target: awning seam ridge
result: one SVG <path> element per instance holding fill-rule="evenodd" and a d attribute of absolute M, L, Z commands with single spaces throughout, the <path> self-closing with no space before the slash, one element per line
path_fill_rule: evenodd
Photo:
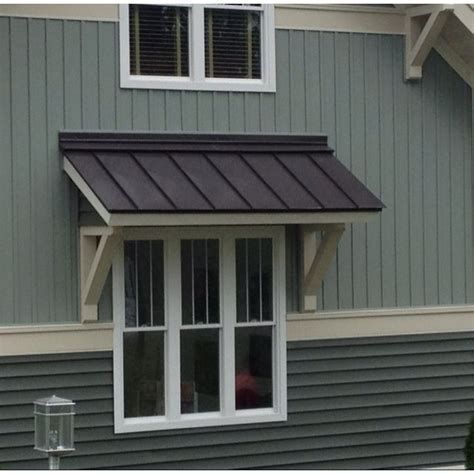
<path fill-rule="evenodd" d="M 263 184 L 277 199 L 286 209 L 290 209 L 290 207 L 275 191 L 268 183 L 254 168 L 248 161 L 242 153 L 237 153 L 237 155 L 241 157 L 241 158 L 254 174 Z"/>
<path fill-rule="evenodd" d="M 317 199 L 313 192 L 310 191 L 307 187 L 297 176 L 291 169 L 287 167 L 285 163 L 281 160 L 278 153 L 275 153 L 274 156 L 276 159 L 290 175 L 294 178 L 311 197 L 317 202 L 321 209 L 325 208 L 324 207 L 320 201 L 321 200 Z"/>
<path fill-rule="evenodd" d="M 249 209 L 252 209 L 253 207 L 251 204 L 239 191 L 231 182 L 209 158 L 206 152 L 202 152 L 202 154 L 207 162 L 211 165 L 212 168 L 216 170 L 216 171 L 225 181 L 229 186 L 230 188 L 234 190 L 239 197 L 246 203 Z"/>
<path fill-rule="evenodd" d="M 214 205 L 201 189 L 199 187 L 189 176 L 185 171 L 173 157 L 171 152 L 163 152 L 175 165 L 178 169 L 188 181 L 197 191 L 199 193 L 212 209 L 216 209 Z"/>
<path fill-rule="evenodd" d="M 97 161 L 99 165 L 105 172 L 120 190 L 121 192 L 130 203 L 134 206 L 136 210 L 139 210 L 139 206 L 137 204 L 133 199 L 133 198 L 126 193 L 125 190 L 104 165 L 101 160 L 94 151 L 92 154 Z"/>
<path fill-rule="evenodd" d="M 162 188 L 155 180 L 153 177 L 137 158 L 133 152 L 129 152 L 130 156 L 132 157 L 139 167 L 146 175 L 151 182 L 162 194 L 170 203 L 172 207 L 176 210 L 178 209 L 178 208 L 171 198 L 168 195 Z"/>
<path fill-rule="evenodd" d="M 319 165 L 312 155 L 314 154 L 312 153 L 306 153 L 306 154 L 315 164 L 320 169 L 323 174 L 327 176 L 330 181 L 352 202 L 357 209 L 361 209 L 358 203 L 351 197 L 337 181 L 333 179 L 333 178 L 325 169 L 320 166 Z M 331 158 L 327 158 L 330 159 L 336 159 L 333 154 L 332 156 L 331 154 Z"/>

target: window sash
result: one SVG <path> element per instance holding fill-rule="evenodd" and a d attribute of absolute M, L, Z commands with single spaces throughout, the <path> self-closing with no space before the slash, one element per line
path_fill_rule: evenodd
<path fill-rule="evenodd" d="M 259 422 L 280 421 L 286 419 L 286 346 L 284 317 L 285 297 L 284 253 L 284 227 L 259 227 L 250 229 L 243 227 L 230 228 L 136 229 L 124 229 L 124 239 L 138 240 L 153 239 L 163 240 L 165 275 L 165 327 L 144 328 L 150 330 L 165 331 L 165 417 L 124 418 L 123 393 L 123 369 L 124 293 L 123 283 L 124 261 L 118 256 L 114 259 L 113 272 L 114 316 L 116 321 L 114 333 L 114 376 L 115 432 L 130 432 L 203 426 L 215 426 Z M 181 324 L 181 285 L 180 240 L 188 238 L 216 238 L 220 240 L 220 275 L 221 323 L 215 327 L 220 330 L 220 412 L 181 414 L 180 375 L 180 331 L 188 329 Z M 273 408 L 235 410 L 235 348 L 234 343 L 235 327 L 244 327 L 236 322 L 235 239 L 251 237 L 273 238 L 273 299 L 274 321 L 264 321 L 253 325 L 273 326 Z M 189 329 L 210 329 L 210 325 L 197 325 Z"/>
<path fill-rule="evenodd" d="M 226 8 L 236 10 L 261 11 L 260 43 L 261 79 L 235 78 L 210 78 L 205 76 L 205 44 L 204 31 L 205 5 L 190 5 L 189 24 L 189 76 L 143 76 L 130 74 L 129 13 L 129 6 L 125 4 L 120 4 L 120 63 L 121 87 L 134 88 L 195 90 L 275 92 L 276 81 L 275 76 L 275 46 L 274 9 L 273 5 L 263 5 L 259 7 L 243 6 L 212 5 L 208 8 Z M 178 4 L 172 6 L 184 6 Z"/>
<path fill-rule="evenodd" d="M 263 20 L 263 10 L 260 8 L 256 9 L 247 7 L 241 8 L 213 8 L 207 5 L 204 9 L 204 16 L 205 26 L 204 30 L 205 44 L 205 73 L 206 79 L 211 78 L 225 79 L 258 80 L 262 78 L 262 67 L 264 60 L 262 43 L 264 23 Z M 243 14 L 246 16 L 241 17 L 245 31 L 240 31 L 245 37 L 244 41 L 245 45 L 242 49 L 247 53 L 243 56 L 239 56 L 242 51 L 237 51 L 229 52 L 228 48 L 225 48 L 225 54 L 222 50 L 222 44 L 219 44 L 218 36 L 214 35 L 214 30 L 219 31 L 219 29 L 227 35 L 224 41 L 227 42 L 238 41 L 240 33 L 233 28 L 225 30 L 222 24 L 219 23 L 219 14 L 224 10 L 231 10 L 231 12 Z M 259 25 L 258 34 L 258 67 L 254 64 L 253 57 L 254 47 L 253 43 L 257 40 L 257 35 L 254 36 L 251 26 L 252 22 L 251 16 L 258 15 L 258 21 Z M 226 77 L 223 73 L 222 69 L 229 71 L 229 68 L 236 68 L 243 59 L 240 65 L 246 73 L 247 77 L 241 76 L 230 75 Z M 227 58 L 223 61 L 222 53 Z M 214 15 L 213 12 L 217 14 L 217 19 Z M 234 47 L 238 46 L 234 42 Z"/>
<path fill-rule="evenodd" d="M 130 53 L 130 72 L 133 69 L 137 72 L 130 76 L 161 77 L 189 77 L 190 55 L 189 51 L 190 45 L 189 43 L 190 39 L 189 29 L 190 21 L 190 7 L 183 5 L 170 5 L 169 7 L 174 8 L 174 21 L 176 28 L 174 36 L 169 36 L 168 41 L 175 41 L 175 50 L 170 49 L 169 54 L 169 62 L 168 67 L 174 66 L 175 73 L 168 76 L 167 74 L 140 74 L 141 64 L 145 70 L 147 64 L 152 60 L 160 62 L 162 59 L 159 54 L 148 49 L 148 53 L 152 55 L 151 57 L 141 56 L 141 46 L 142 42 L 141 29 L 142 24 L 141 19 L 140 5 L 134 5 L 132 10 L 128 7 L 129 13 L 129 36 L 131 40 L 129 43 Z M 186 36 L 181 37 L 181 14 L 186 12 L 187 16 Z M 158 31 L 154 34 L 164 38 L 166 37 L 166 32 Z M 154 6 L 161 7 L 168 7 L 165 5 L 143 5 L 145 8 Z M 150 43 L 145 41 L 143 44 L 145 51 Z M 183 54 L 182 47 L 187 49 L 185 57 Z M 187 41 L 187 45 L 182 45 L 182 40 Z M 148 32 L 144 29 L 144 36 Z M 160 65 L 165 66 L 164 62 Z M 146 11 L 143 16 L 146 17 Z M 148 20 L 142 20 L 146 23 Z M 133 28 L 133 35 L 131 30 Z"/>

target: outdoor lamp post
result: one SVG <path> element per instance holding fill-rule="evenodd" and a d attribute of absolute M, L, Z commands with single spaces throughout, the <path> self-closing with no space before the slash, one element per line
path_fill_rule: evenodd
<path fill-rule="evenodd" d="M 52 397 L 39 399 L 34 402 L 35 434 L 35 444 L 34 449 L 48 454 L 49 460 L 49 469 L 59 469 L 59 462 L 60 456 L 67 453 L 75 450 L 74 445 L 74 409 L 75 403 L 70 400 L 57 397 L 54 394 Z"/>

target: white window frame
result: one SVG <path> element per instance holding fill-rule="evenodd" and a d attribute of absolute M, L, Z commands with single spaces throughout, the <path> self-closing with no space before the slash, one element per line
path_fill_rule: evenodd
<path fill-rule="evenodd" d="M 265 4 L 260 7 L 216 5 L 176 5 L 190 8 L 189 23 L 189 77 L 134 75 L 130 75 L 129 20 L 129 4 L 120 4 L 120 84 L 122 88 L 171 89 L 190 90 L 225 91 L 270 92 L 275 92 L 276 88 L 275 67 L 275 40 L 274 9 L 273 5 Z M 261 46 L 261 79 L 209 78 L 205 78 L 204 8 L 218 8 L 256 10 L 262 11 Z"/>
<path fill-rule="evenodd" d="M 257 226 L 249 227 L 237 226 L 232 227 L 178 228 L 134 228 L 124 229 L 123 240 L 163 240 L 164 245 L 165 333 L 165 416 L 124 418 L 123 337 L 125 326 L 124 255 L 122 242 L 113 261 L 114 377 L 114 433 L 121 433 L 212 426 L 283 421 L 287 419 L 286 340 L 285 251 L 285 234 L 283 226 Z M 180 243 L 181 239 L 219 239 L 220 273 L 219 285 L 220 297 L 221 334 L 220 357 L 220 400 L 221 410 L 217 412 L 180 414 L 180 364 L 181 294 L 181 274 Z M 263 321 L 250 326 L 274 326 L 273 339 L 273 408 L 235 410 L 235 352 L 234 341 L 235 327 L 250 325 L 236 322 L 235 240 L 240 238 L 271 238 L 273 242 L 273 322 Z"/>

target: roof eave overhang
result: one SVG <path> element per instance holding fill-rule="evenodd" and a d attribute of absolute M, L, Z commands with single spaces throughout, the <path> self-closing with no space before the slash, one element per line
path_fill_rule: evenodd
<path fill-rule="evenodd" d="M 328 224 L 366 222 L 375 217 L 381 211 L 364 209 L 347 211 L 299 212 L 196 212 L 157 213 L 149 212 L 125 213 L 110 213 L 105 207 L 100 200 L 66 157 L 64 157 L 63 167 L 66 173 L 97 212 L 107 226 L 114 227 L 172 226 L 200 226 L 233 225 L 253 225 Z"/>
<path fill-rule="evenodd" d="M 131 226 L 135 227 L 148 226 L 198 226 L 247 225 L 276 225 L 303 224 L 307 225 L 316 224 L 328 224 L 366 222 L 376 216 L 381 211 L 321 212 L 247 212 L 211 213 L 122 213 L 111 214 L 107 225 L 115 227 L 124 227 Z"/>

